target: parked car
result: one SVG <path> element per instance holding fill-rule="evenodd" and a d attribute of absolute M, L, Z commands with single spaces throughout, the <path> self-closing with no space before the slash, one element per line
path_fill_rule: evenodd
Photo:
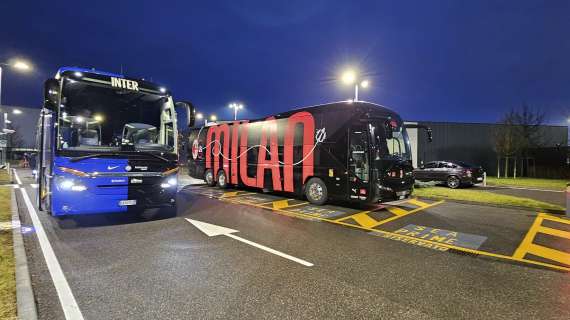
<path fill-rule="evenodd" d="M 480 166 L 476 166 L 459 161 L 433 161 L 425 164 L 414 170 L 414 176 L 416 180 L 423 181 L 435 181 L 445 183 L 450 188 L 454 189 L 463 186 L 471 186 L 474 184 L 483 182 L 484 169 Z"/>

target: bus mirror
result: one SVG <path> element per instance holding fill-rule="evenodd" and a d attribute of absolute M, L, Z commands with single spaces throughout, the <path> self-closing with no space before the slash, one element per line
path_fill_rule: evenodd
<path fill-rule="evenodd" d="M 51 110 L 55 110 L 57 109 L 59 93 L 60 86 L 59 85 L 59 81 L 56 81 L 58 80 L 52 78 L 45 81 L 44 86 L 44 107 L 47 109 Z"/>
<path fill-rule="evenodd" d="M 428 142 L 430 142 L 430 144 L 433 140 L 432 129 L 428 127 L 427 130 L 427 134 Z"/>
<path fill-rule="evenodd" d="M 181 101 L 175 103 L 176 112 L 178 116 L 180 123 L 184 123 L 186 126 L 191 127 L 194 125 L 195 121 L 195 108 L 192 103 L 188 102 Z"/>

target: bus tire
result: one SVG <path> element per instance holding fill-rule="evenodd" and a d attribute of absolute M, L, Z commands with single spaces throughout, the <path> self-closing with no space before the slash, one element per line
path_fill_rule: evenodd
<path fill-rule="evenodd" d="M 226 189 L 228 186 L 227 176 L 225 172 L 225 170 L 220 170 L 218 173 L 217 180 L 217 184 L 218 188 L 222 189 Z"/>
<path fill-rule="evenodd" d="M 213 171 L 212 169 L 207 169 L 204 173 L 204 180 L 208 186 L 212 187 L 216 185 L 216 183 Z"/>
<path fill-rule="evenodd" d="M 322 205 L 327 202 L 328 198 L 328 194 L 326 186 L 324 182 L 319 178 L 314 177 L 309 179 L 305 186 L 305 195 L 308 201 L 313 204 L 318 205 Z"/>

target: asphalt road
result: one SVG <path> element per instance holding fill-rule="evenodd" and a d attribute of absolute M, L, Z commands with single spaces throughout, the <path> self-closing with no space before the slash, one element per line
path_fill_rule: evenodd
<path fill-rule="evenodd" d="M 553 204 L 561 206 L 566 208 L 566 196 L 565 192 L 555 191 L 549 190 L 527 189 L 518 188 L 496 187 L 480 187 L 495 193 L 502 194 L 511 195 L 521 197 L 528 198 Z"/>
<path fill-rule="evenodd" d="M 184 187 L 179 194 L 179 211 L 176 217 L 105 215 L 84 216 L 59 220 L 39 211 L 39 217 L 84 319 L 418 319 L 570 319 L 570 274 L 549 269 L 497 259 L 444 252 L 380 237 L 358 229 L 280 214 L 265 209 L 207 197 Z M 496 252 L 513 252 L 530 226 L 536 214 L 495 208 L 455 204 L 447 202 L 383 225 L 391 233 L 411 224 L 437 227 L 485 236 L 486 240 L 480 248 Z M 61 305 L 33 228 L 29 228 L 25 234 L 25 242 L 40 319 L 64 319 Z M 238 230 L 235 235 L 310 262 L 315 266 L 308 267 L 225 236 L 208 237 L 184 218 L 192 219 Z M 23 226 L 31 226 L 30 215 L 23 204 L 22 193 L 16 192 Z M 32 199 L 36 190 L 30 186 L 29 171 L 19 171 L 25 189 Z"/>

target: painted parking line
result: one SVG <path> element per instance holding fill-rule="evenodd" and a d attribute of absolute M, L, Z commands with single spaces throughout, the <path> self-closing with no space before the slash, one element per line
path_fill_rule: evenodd
<path fill-rule="evenodd" d="M 372 229 L 362 226 L 328 218 L 302 213 L 298 211 L 285 209 L 270 209 L 266 207 L 254 204 L 246 204 L 248 205 L 264 209 L 272 210 L 274 212 L 288 216 L 296 216 L 305 219 L 322 221 L 367 231 L 371 233 L 382 237 L 407 243 L 411 243 L 425 247 L 445 251 L 452 249 L 458 252 L 468 253 L 473 255 L 498 259 L 503 260 L 510 261 L 562 271 L 570 272 L 570 267 L 566 267 L 548 263 L 522 258 L 473 249 L 426 239 L 419 239 L 415 237 L 388 231 L 377 229 Z"/>
<path fill-rule="evenodd" d="M 60 264 L 55 254 L 41 222 L 35 209 L 27 193 L 25 188 L 20 188 L 20 190 L 33 224 L 41 250 L 44 256 L 45 261 L 64 313 L 65 318 L 69 320 L 72 319 L 82 320 L 83 316 L 64 274 Z M 18 183 L 22 183 L 15 169 L 14 171 L 14 175 Z"/>
<path fill-rule="evenodd" d="M 545 221 L 548 221 L 558 223 L 565 225 L 570 225 L 570 220 L 567 220 L 543 213 L 539 213 L 523 240 L 512 257 L 519 258 L 524 258 L 529 254 L 552 261 L 553 261 L 566 266 L 570 266 L 570 248 L 567 252 L 552 248 L 549 247 L 543 244 L 537 244 L 535 240 L 538 234 L 546 234 L 556 238 L 570 240 L 570 232 L 563 230 L 557 229 L 543 225 Z"/>
<path fill-rule="evenodd" d="M 282 215 L 295 217 L 307 220 L 316 220 L 367 231 L 372 234 L 385 238 L 427 248 L 443 251 L 453 250 L 478 256 L 510 261 L 562 271 L 570 272 L 570 263 L 568 267 L 562 265 L 534 260 L 519 254 L 509 255 L 477 250 L 486 237 L 470 234 L 460 234 L 452 238 L 457 239 L 451 243 L 442 242 L 435 238 L 422 239 L 415 235 L 402 234 L 403 230 L 392 232 L 377 228 L 384 224 L 438 205 L 445 201 L 429 203 L 415 199 L 412 201 L 398 202 L 398 207 L 392 206 L 381 207 L 368 211 L 360 211 L 353 209 L 328 205 L 316 206 L 299 200 L 276 197 L 270 202 L 265 194 L 263 198 L 255 201 L 244 201 L 231 197 L 221 200 L 233 203 L 246 205 L 269 210 Z M 565 253 L 559 255 L 552 254 L 554 249 L 548 248 L 541 252 L 559 260 L 566 259 Z M 551 234 L 566 236 L 567 232 L 563 230 L 553 231 L 543 226 L 541 230 Z M 377 214 L 386 212 L 394 216 L 380 220 L 373 217 Z M 543 220 L 546 216 L 550 220 L 561 220 L 567 224 L 567 220 L 541 214 Z M 448 234 L 456 232 L 437 229 Z M 402 210 L 390 210 L 386 208 L 397 208 Z M 409 204 L 417 207 L 410 210 Z M 457 246 L 457 241 L 464 246 Z M 534 235 L 529 238 L 531 242 Z M 402 206 L 408 209 L 403 209 Z"/>
<path fill-rule="evenodd" d="M 379 210 L 368 211 L 364 211 L 348 216 L 342 218 L 337 221 L 342 222 L 355 222 L 362 227 L 372 229 L 384 224 L 421 211 L 435 206 L 440 204 L 444 202 L 444 200 L 439 201 L 431 203 L 427 203 L 413 198 L 401 204 L 411 204 L 418 207 L 411 210 L 407 210 L 400 207 L 394 206 L 386 206 L 385 209 L 393 215 L 393 216 L 378 220 L 371 216 L 371 213 L 379 211 Z"/>

